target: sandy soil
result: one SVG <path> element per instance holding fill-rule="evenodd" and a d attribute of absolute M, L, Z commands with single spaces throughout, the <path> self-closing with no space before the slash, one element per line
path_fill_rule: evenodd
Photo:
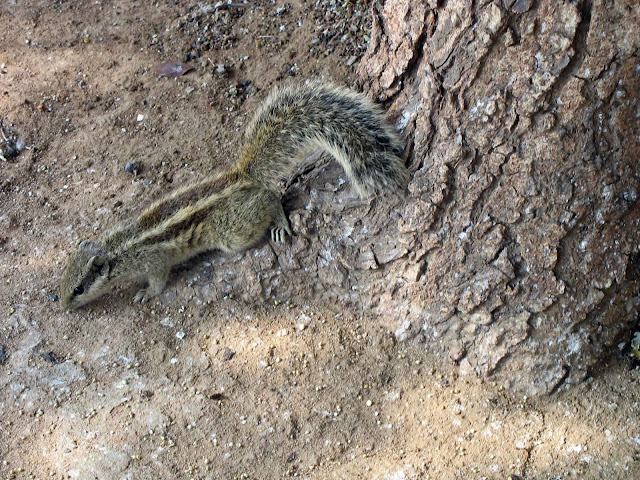
<path fill-rule="evenodd" d="M 174 187 L 201 177 L 234 160 L 244 124 L 272 86 L 285 81 L 321 77 L 349 86 L 367 37 L 366 5 L 294 1 L 290 3 L 255 1 L 248 6 L 222 9 L 190 2 L 94 1 L 60 2 L 11 0 L 0 5 L 0 118 L 10 141 L 19 137 L 26 147 L 13 159 L 4 143 L 0 180 L 0 296 L 4 310 L 0 333 L 0 478 L 156 479 L 325 478 L 415 479 L 482 478 L 640 478 L 640 373 L 637 362 L 619 353 L 579 387 L 539 399 L 515 397 L 493 382 L 464 375 L 430 355 L 421 344 L 395 341 L 393 329 L 363 312 L 333 311 L 331 305 L 244 303 L 208 287 L 206 274 L 214 257 L 206 256 L 177 271 L 166 294 L 150 305 L 130 305 L 135 286 L 126 284 L 91 308 L 67 314 L 57 302 L 57 283 L 65 260 L 78 241 L 92 236 Z M 176 79 L 157 76 L 152 66 L 171 60 L 188 61 L 195 69 Z M 140 173 L 134 176 L 124 170 L 128 162 L 138 161 Z"/>

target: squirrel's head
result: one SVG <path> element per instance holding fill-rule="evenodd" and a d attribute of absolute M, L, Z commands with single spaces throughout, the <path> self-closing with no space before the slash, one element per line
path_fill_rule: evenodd
<path fill-rule="evenodd" d="M 104 247 L 98 243 L 87 241 L 82 241 L 67 264 L 60 285 L 60 296 L 63 307 L 74 309 L 80 307 L 101 296 L 109 286 L 109 279 L 110 265 Z"/>

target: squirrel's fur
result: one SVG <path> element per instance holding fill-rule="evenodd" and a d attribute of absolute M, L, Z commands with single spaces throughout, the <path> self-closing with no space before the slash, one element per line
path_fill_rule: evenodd
<path fill-rule="evenodd" d="M 83 241 L 67 264 L 61 283 L 61 299 L 64 307 L 77 308 L 101 296 L 116 282 L 136 278 L 147 278 L 148 286 L 135 295 L 134 302 L 144 302 L 164 290 L 171 267 L 206 250 L 218 249 L 228 252 L 240 252 L 257 244 L 270 227 L 273 241 L 283 242 L 286 234 L 291 235 L 290 226 L 281 204 L 281 186 L 307 154 L 315 150 L 324 150 L 332 154 L 344 169 L 358 194 L 363 197 L 386 190 L 397 193 L 403 193 L 410 177 L 401 157 L 402 144 L 381 110 L 363 96 L 346 89 L 316 83 L 276 89 L 267 99 L 247 128 L 244 138 L 244 145 L 237 163 L 224 172 L 178 190 L 152 204 L 137 218 L 101 235 L 95 242 Z"/>

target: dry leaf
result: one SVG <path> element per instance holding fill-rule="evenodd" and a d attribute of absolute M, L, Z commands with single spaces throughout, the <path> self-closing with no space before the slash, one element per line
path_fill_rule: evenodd
<path fill-rule="evenodd" d="M 164 62 L 153 67 L 154 71 L 159 75 L 170 77 L 177 77 L 183 75 L 194 68 L 194 67 L 188 64 L 183 63 L 179 62 Z"/>

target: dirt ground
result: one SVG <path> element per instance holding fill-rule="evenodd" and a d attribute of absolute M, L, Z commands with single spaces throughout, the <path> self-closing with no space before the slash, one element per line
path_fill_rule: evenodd
<path fill-rule="evenodd" d="M 350 86 L 368 38 L 367 4 L 327 1 L 255 2 L 229 6 L 181 1 L 5 1 L 0 6 L 0 118 L 14 151 L 0 141 L 6 161 L 0 161 L 0 296 L 4 310 L 0 332 L 0 478 L 119 479 L 271 479 L 285 477 L 320 479 L 640 478 L 640 372 L 637 362 L 619 351 L 579 387 L 542 398 L 517 398 L 490 380 L 478 379 L 432 357 L 422 344 L 395 341 L 394 329 L 363 312 L 334 311 L 331 305 L 256 302 L 250 305 L 209 287 L 206 273 L 214 256 L 206 256 L 177 271 L 160 300 L 147 305 L 130 305 L 135 286 L 125 285 L 88 309 L 65 313 L 57 301 L 57 283 L 67 257 L 77 243 L 128 216 L 167 190 L 207 175 L 235 158 L 244 124 L 274 84 L 319 77 Z M 159 76 L 152 67 L 164 61 L 187 61 L 195 69 L 178 79 Z M 124 170 L 131 161 L 139 162 L 137 176 Z"/>

